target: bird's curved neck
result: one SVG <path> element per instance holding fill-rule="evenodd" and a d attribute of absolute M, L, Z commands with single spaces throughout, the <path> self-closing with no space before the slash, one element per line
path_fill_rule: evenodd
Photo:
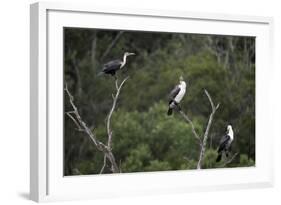
<path fill-rule="evenodd" d="M 127 55 L 124 54 L 123 59 L 123 61 L 121 65 L 121 69 L 126 63 L 126 61 Z"/>
<path fill-rule="evenodd" d="M 184 89 L 186 88 L 186 83 L 183 81 L 181 81 L 180 84 L 181 88 Z"/>
<path fill-rule="evenodd" d="M 231 128 L 228 132 L 228 134 L 232 140 L 234 137 L 233 130 Z"/>

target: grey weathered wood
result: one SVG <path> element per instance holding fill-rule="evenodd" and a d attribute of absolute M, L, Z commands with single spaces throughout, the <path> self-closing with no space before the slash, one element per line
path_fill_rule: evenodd
<path fill-rule="evenodd" d="M 110 111 L 107 117 L 107 128 L 108 140 L 108 144 L 107 144 L 110 149 L 112 145 L 112 137 L 111 122 L 111 118 L 116 106 L 117 101 L 121 90 L 122 88 L 122 87 L 126 81 L 129 77 L 126 77 L 122 82 L 119 87 L 118 83 L 118 79 L 116 77 L 115 82 L 116 92 L 115 96 L 114 94 L 112 95 L 113 101 L 113 103 Z"/>
<path fill-rule="evenodd" d="M 219 107 L 219 105 L 218 103 L 215 107 L 210 95 L 207 90 L 204 90 L 205 93 L 210 103 L 212 111 L 209 117 L 208 123 L 202 139 L 195 129 L 194 125 L 192 121 L 188 116 L 189 115 L 185 114 L 182 110 L 179 110 L 179 112 L 186 122 L 190 124 L 191 125 L 192 133 L 199 143 L 200 147 L 200 152 L 198 161 L 197 165 L 197 169 L 201 169 L 202 163 L 203 162 L 207 143 L 209 131 L 213 120 L 214 115 L 216 111 Z"/>
<path fill-rule="evenodd" d="M 103 152 L 104 156 L 104 163 L 100 173 L 103 173 L 107 161 L 106 158 L 111 164 L 111 170 L 113 173 L 117 173 L 121 172 L 116 162 L 115 157 L 112 151 L 112 137 L 111 122 L 111 118 L 114 111 L 116 107 L 116 104 L 122 88 L 128 77 L 124 79 L 120 85 L 118 85 L 118 79 L 115 80 L 116 91 L 115 96 L 113 93 L 113 103 L 107 118 L 107 124 L 106 122 L 108 138 L 107 145 L 98 140 L 97 136 L 95 134 L 87 125 L 82 119 L 76 106 L 74 103 L 74 98 L 68 89 L 67 85 L 66 83 L 65 90 L 68 95 L 70 104 L 71 104 L 73 110 L 66 113 L 75 124 L 76 125 L 78 130 L 81 131 L 85 132 L 90 138 L 93 142 L 96 147 L 99 151 Z M 71 115 L 73 114 L 74 116 Z"/>
<path fill-rule="evenodd" d="M 228 164 L 232 162 L 239 153 L 238 152 L 236 153 L 228 160 L 220 167 L 224 167 Z"/>
<path fill-rule="evenodd" d="M 201 169 L 202 163 L 203 162 L 206 148 L 206 146 L 208 138 L 209 131 L 213 120 L 214 115 L 216 111 L 219 107 L 219 105 L 218 103 L 215 107 L 210 95 L 207 90 L 204 90 L 206 95 L 207 95 L 209 101 L 211 105 L 212 111 L 209 117 L 208 123 L 204 134 L 203 140 L 201 145 L 201 149 L 198 162 L 197 165 L 197 169 Z"/>
<path fill-rule="evenodd" d="M 196 131 L 193 123 L 190 119 L 187 114 L 185 114 L 181 109 L 179 112 L 183 118 L 184 118 L 186 122 L 190 124 L 192 129 L 192 132 L 194 136 L 198 141 L 201 146 L 202 142 L 202 141 L 199 135 Z"/>

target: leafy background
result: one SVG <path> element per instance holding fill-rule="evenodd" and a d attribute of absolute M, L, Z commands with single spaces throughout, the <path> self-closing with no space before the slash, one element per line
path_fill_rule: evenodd
<path fill-rule="evenodd" d="M 131 76 L 122 89 L 116 109 L 112 119 L 113 137 L 113 153 L 123 172 L 134 172 L 191 169 L 196 169 L 200 149 L 192 134 L 190 126 L 176 113 L 171 117 L 167 117 L 167 96 L 171 89 L 176 85 L 181 74 L 187 82 L 187 92 L 181 104 L 182 108 L 191 118 L 198 132 L 202 134 L 206 126 L 211 107 L 204 93 L 205 88 L 209 91 L 215 103 L 220 103 L 220 107 L 216 113 L 209 135 L 206 154 L 202 168 L 220 168 L 225 162 L 224 158 L 221 163 L 215 163 L 217 146 L 221 136 L 225 133 L 226 127 L 229 123 L 233 126 L 235 137 L 232 147 L 231 154 L 238 153 L 232 162 L 225 167 L 233 167 L 254 166 L 255 162 L 255 37 L 189 34 L 124 31 L 72 28 L 64 28 L 64 80 L 75 99 L 76 104 L 83 119 L 96 133 L 99 140 L 105 142 L 107 138 L 105 120 L 112 103 L 112 94 L 115 88 L 114 79 L 110 76 L 97 76 L 103 64 L 110 60 L 122 58 L 124 51 L 135 52 L 136 56 L 129 57 L 126 65 L 118 74 L 119 79 Z M 95 147 L 88 136 L 76 130 L 73 121 L 65 114 L 64 121 L 64 175 L 98 174 L 103 164 L 103 156 Z M 66 94 L 64 100 L 64 108 L 66 112 L 72 110 Z M 106 168 L 104 173 L 110 173 L 110 169 Z"/>

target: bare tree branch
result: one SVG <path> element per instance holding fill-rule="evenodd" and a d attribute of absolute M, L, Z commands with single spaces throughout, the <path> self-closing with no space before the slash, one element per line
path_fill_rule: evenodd
<path fill-rule="evenodd" d="M 200 138 L 198 133 L 196 131 L 193 123 L 185 113 L 181 110 L 179 112 L 183 118 L 184 118 L 186 122 L 190 124 L 192 129 L 192 132 L 195 137 L 199 142 L 199 143 L 201 147 L 202 142 L 201 138 Z"/>
<path fill-rule="evenodd" d="M 76 118 L 79 123 L 79 124 L 82 128 L 89 136 L 96 146 L 97 146 L 98 150 L 102 151 L 105 147 L 105 145 L 99 141 L 97 139 L 94 133 L 90 130 L 86 124 L 81 118 L 77 108 L 74 103 L 74 98 L 69 91 L 67 86 L 66 84 L 65 89 L 66 93 L 68 94 L 70 103 L 73 109 L 73 111 L 72 111 L 75 115 Z"/>
<path fill-rule="evenodd" d="M 78 168 L 74 168 L 73 171 L 75 175 L 82 175 L 82 174 Z"/>
<path fill-rule="evenodd" d="M 92 40 L 91 53 L 91 60 L 93 65 L 95 65 L 96 61 L 96 55 L 97 41 L 97 31 L 95 31 L 92 36 Z"/>
<path fill-rule="evenodd" d="M 207 90 L 205 89 L 204 91 L 210 103 L 212 110 L 211 114 L 210 114 L 207 126 L 203 136 L 203 138 L 202 140 L 200 136 L 196 131 L 193 123 L 190 119 L 187 114 L 186 114 L 180 109 L 179 108 L 179 112 L 186 122 L 190 124 L 191 126 L 192 132 L 194 136 L 199 142 L 200 148 L 201 148 L 199 158 L 197 165 L 197 169 L 201 169 L 201 166 L 204 158 L 206 147 L 207 142 L 208 138 L 208 134 L 212 123 L 213 117 L 216 111 L 219 107 L 219 103 L 215 106 L 211 97 Z"/>
<path fill-rule="evenodd" d="M 109 46 L 108 46 L 106 50 L 103 54 L 101 58 L 101 61 L 105 60 L 104 59 L 108 54 L 113 47 L 117 42 L 121 36 L 124 32 L 125 31 L 120 31 L 116 36 Z"/>
<path fill-rule="evenodd" d="M 71 118 L 76 125 L 78 130 L 82 130 L 81 126 L 80 125 L 71 114 L 72 113 L 74 112 L 67 112 L 66 114 Z"/>
<path fill-rule="evenodd" d="M 238 152 L 236 153 L 228 160 L 220 167 L 224 167 L 228 164 L 232 162 L 239 153 Z"/>
<path fill-rule="evenodd" d="M 106 166 L 106 156 L 104 155 L 103 165 L 101 169 L 99 174 L 102 174 Z"/>
<path fill-rule="evenodd" d="M 80 74 L 79 67 L 78 63 L 76 59 L 77 51 L 73 51 L 69 56 L 70 56 L 71 63 L 71 67 L 72 66 L 74 71 L 75 71 L 77 83 L 77 90 L 78 96 L 81 96 L 82 92 L 82 83 Z"/>
<path fill-rule="evenodd" d="M 122 173 L 122 168 L 121 170 L 122 164 L 122 162 L 120 158 L 119 165 L 120 173 Z"/>
<path fill-rule="evenodd" d="M 197 165 L 197 169 L 201 169 L 201 168 L 205 153 L 207 141 L 208 139 L 208 135 L 212 122 L 214 115 L 216 111 L 219 107 L 219 105 L 218 103 L 215 107 L 210 95 L 206 89 L 204 90 L 206 94 L 211 105 L 212 111 L 209 117 L 208 123 L 204 134 L 203 141 L 201 145 L 201 149 L 198 162 Z"/>
<path fill-rule="evenodd" d="M 111 118 L 116 106 L 117 101 L 122 87 L 126 81 L 129 77 L 126 77 L 122 82 L 119 87 L 118 83 L 118 79 L 116 78 L 115 82 L 116 90 L 116 95 L 112 94 L 113 100 L 112 108 L 111 109 L 107 117 L 107 129 L 108 139 L 108 143 L 107 145 L 111 150 L 112 146 L 112 132 L 110 124 L 111 126 Z"/>
<path fill-rule="evenodd" d="M 111 163 L 111 171 L 114 173 L 120 173 L 120 170 L 117 164 L 114 156 L 111 150 L 112 149 L 106 150 L 109 151 L 105 153 L 106 157 L 108 158 Z"/>
<path fill-rule="evenodd" d="M 117 77 L 115 82 L 116 86 L 116 92 L 115 97 L 113 94 L 113 104 L 111 109 L 107 118 L 107 124 L 108 140 L 107 145 L 103 144 L 102 142 L 98 140 L 94 132 L 91 131 L 91 130 L 82 119 L 75 104 L 74 103 L 74 98 L 69 91 L 66 83 L 65 90 L 69 97 L 69 101 L 73 109 L 73 111 L 67 112 L 67 115 L 71 118 L 78 128 L 80 130 L 85 132 L 90 138 L 92 140 L 99 151 L 103 152 L 104 156 L 104 164 L 100 172 L 102 173 L 106 165 L 106 159 L 108 159 L 111 164 L 111 170 L 113 173 L 117 173 L 121 172 L 117 164 L 114 156 L 112 152 L 112 132 L 110 127 L 111 117 L 115 109 L 118 98 L 122 87 L 128 78 L 127 76 L 122 82 L 119 87 L 117 79 Z M 75 119 L 71 114 L 72 112 L 75 116 Z"/>

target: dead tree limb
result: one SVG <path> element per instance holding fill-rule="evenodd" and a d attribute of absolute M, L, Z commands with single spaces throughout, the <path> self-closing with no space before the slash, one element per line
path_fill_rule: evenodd
<path fill-rule="evenodd" d="M 94 143 L 98 150 L 101 151 L 104 149 L 105 149 L 105 145 L 98 140 L 94 133 L 90 130 L 86 124 L 82 119 L 75 104 L 74 103 L 74 98 L 69 91 L 67 85 L 65 86 L 65 90 L 69 97 L 69 101 L 73 109 L 73 111 L 69 112 L 74 114 L 77 120 L 76 122 L 80 123 L 79 124 L 78 128 L 82 129 L 84 132 L 88 134 L 90 138 Z M 71 118 L 72 120 L 75 118 Z M 77 123 L 74 124 L 78 125 Z"/>
<path fill-rule="evenodd" d="M 103 165 L 101 169 L 99 174 L 102 174 L 106 166 L 106 161 L 107 163 L 106 156 L 104 154 Z"/>
<path fill-rule="evenodd" d="M 236 153 L 228 160 L 220 167 L 224 167 L 228 164 L 232 162 L 239 153 L 238 152 Z"/>
<path fill-rule="evenodd" d="M 91 60 L 93 65 L 95 65 L 96 61 L 96 55 L 97 41 L 97 31 L 95 31 L 92 36 L 91 52 Z"/>
<path fill-rule="evenodd" d="M 117 42 L 124 32 L 125 31 L 120 31 L 116 36 L 111 43 L 107 48 L 105 52 L 103 54 L 101 58 L 101 61 L 103 61 L 107 55 L 108 55 L 110 51 L 114 46 Z"/>
<path fill-rule="evenodd" d="M 80 125 L 77 121 L 77 120 L 70 114 L 74 112 L 67 112 L 66 114 L 70 117 L 77 127 L 77 130 L 81 131 L 82 129 Z"/>
<path fill-rule="evenodd" d="M 196 131 L 193 123 L 190 119 L 187 114 L 185 114 L 181 109 L 179 112 L 183 118 L 184 118 L 186 122 L 190 124 L 192 129 L 192 132 L 194 136 L 198 141 L 201 147 L 202 141 L 199 135 Z"/>
<path fill-rule="evenodd" d="M 69 112 L 66 113 L 75 124 L 80 132 L 81 131 L 82 131 L 86 133 L 90 138 L 93 142 L 97 149 L 104 154 L 104 163 L 100 173 L 103 173 L 104 169 L 105 168 L 107 159 L 111 164 L 111 170 L 113 173 L 117 173 L 121 172 L 117 164 L 114 156 L 112 152 L 112 132 L 110 127 L 111 117 L 115 109 L 118 98 L 122 87 L 128 78 L 128 77 L 123 80 L 121 84 L 119 86 L 116 78 L 115 84 L 116 86 L 116 93 L 113 97 L 113 104 L 111 109 L 107 118 L 107 124 L 108 140 L 107 145 L 106 145 L 100 141 L 98 139 L 95 134 L 86 124 L 82 119 L 76 106 L 74 103 L 74 98 L 68 89 L 67 85 L 66 83 L 65 90 L 69 98 L 69 101 L 71 105 L 73 110 Z"/>
<path fill-rule="evenodd" d="M 208 138 L 209 131 L 211 126 L 214 115 L 216 111 L 219 107 L 219 104 L 218 104 L 215 106 L 210 95 L 206 89 L 205 88 L 205 93 L 207 96 L 211 106 L 212 110 L 211 114 L 210 114 L 208 122 L 204 135 L 203 140 L 201 145 L 201 149 L 198 162 L 197 165 L 197 169 L 201 169 L 202 163 L 204 158 L 206 147 L 207 142 Z"/>
<path fill-rule="evenodd" d="M 114 96 L 114 94 L 112 95 L 113 101 L 113 103 L 110 111 L 107 117 L 107 123 L 106 123 L 108 138 L 108 143 L 107 145 L 111 150 L 112 146 L 112 137 L 111 122 L 111 118 L 116 106 L 117 101 L 122 87 L 126 81 L 129 77 L 127 77 L 120 83 L 122 84 L 118 85 L 118 80 L 116 77 L 115 84 L 116 89 L 116 93 Z"/>
<path fill-rule="evenodd" d="M 210 114 L 207 126 L 202 139 L 195 129 L 195 127 L 191 119 L 189 118 L 187 114 L 185 114 L 180 108 L 179 112 L 186 122 L 190 124 L 191 125 L 192 133 L 199 143 L 200 147 L 200 152 L 199 159 L 197 165 L 197 169 L 201 169 L 201 166 L 204 158 L 209 131 L 212 123 L 213 117 L 216 111 L 219 107 L 219 105 L 218 103 L 215 107 L 210 95 L 206 89 L 204 91 L 210 103 L 212 110 L 211 114 Z"/>

